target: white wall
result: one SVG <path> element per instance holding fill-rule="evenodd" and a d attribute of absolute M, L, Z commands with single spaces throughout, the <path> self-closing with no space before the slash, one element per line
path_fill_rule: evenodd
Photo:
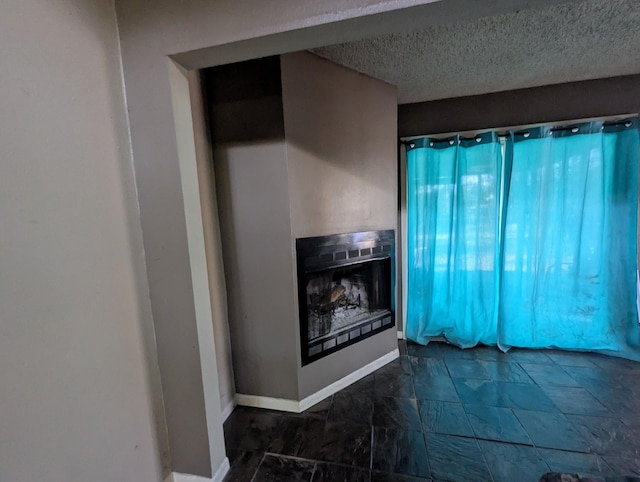
<path fill-rule="evenodd" d="M 0 6 L 0 319 L 0 480 L 10 482 L 158 481 L 162 479 L 161 454 L 167 456 L 160 398 L 153 399 L 152 393 L 159 394 L 149 299 L 126 121 L 114 6 L 112 0 L 58 0 L 52 3 L 35 0 L 5 0 Z"/>

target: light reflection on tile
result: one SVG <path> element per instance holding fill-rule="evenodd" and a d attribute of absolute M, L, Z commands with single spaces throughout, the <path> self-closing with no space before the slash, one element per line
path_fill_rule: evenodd
<path fill-rule="evenodd" d="M 555 350 L 511 350 L 505 354 L 493 347 L 460 350 L 452 346 L 433 342 L 424 347 L 408 342 L 399 342 L 401 357 L 301 414 L 290 414 L 267 410 L 238 407 L 223 425 L 231 468 L 224 481 L 304 481 L 403 482 L 452 481 L 537 482 L 542 474 L 550 470 L 562 470 L 603 477 L 610 474 L 640 476 L 640 401 L 640 363 L 586 353 L 574 353 Z"/>

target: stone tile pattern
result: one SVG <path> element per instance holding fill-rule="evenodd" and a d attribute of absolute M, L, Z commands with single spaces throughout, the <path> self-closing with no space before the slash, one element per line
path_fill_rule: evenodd
<path fill-rule="evenodd" d="M 640 476 L 640 363 L 596 354 L 548 350 L 513 349 L 504 354 L 495 347 L 479 347 L 463 350 L 441 342 L 432 342 L 427 347 L 399 341 L 401 357 L 301 414 L 237 407 L 223 426 L 231 469 L 224 481 L 310 481 L 388 482 L 392 481 L 537 482 L 545 472 L 564 472 L 603 478 Z"/>

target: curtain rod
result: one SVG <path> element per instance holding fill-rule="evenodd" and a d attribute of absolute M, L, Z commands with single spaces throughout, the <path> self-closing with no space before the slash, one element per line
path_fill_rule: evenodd
<path fill-rule="evenodd" d="M 638 113 L 628 113 L 618 115 L 570 120 L 523 125 L 491 128 L 456 132 L 429 134 L 412 136 L 408 136 L 400 138 L 400 144 L 405 145 L 410 145 L 412 140 L 428 137 L 436 141 L 443 139 L 448 139 L 457 135 L 472 139 L 473 138 L 488 132 L 497 132 L 499 137 L 503 138 L 508 137 L 508 131 L 525 131 L 523 130 L 554 125 L 558 126 L 551 128 L 552 132 L 564 130 L 569 130 L 580 124 L 591 122 L 603 122 L 610 126 L 622 125 L 630 118 L 634 118 L 638 117 Z"/>
<path fill-rule="evenodd" d="M 630 127 L 632 124 L 632 122 L 628 120 L 621 120 L 619 121 L 604 121 L 603 124 L 609 127 L 614 126 L 623 125 L 626 127 Z M 551 132 L 570 131 L 578 132 L 576 130 L 578 127 L 574 125 L 567 126 L 559 127 L 554 127 L 550 129 Z"/>
<path fill-rule="evenodd" d="M 514 133 L 514 129 L 507 133 L 502 133 L 494 131 L 486 131 L 472 135 L 455 134 L 444 137 L 437 137 L 425 136 L 415 137 L 410 140 L 400 139 L 400 144 L 411 148 L 415 147 L 415 144 L 418 139 L 428 139 L 430 145 L 446 143 L 453 145 L 455 144 L 454 138 L 458 137 L 458 144 L 461 141 L 470 141 L 475 139 L 478 142 L 482 142 L 482 136 L 488 133 L 494 134 L 501 139 L 506 139 L 511 135 L 518 136 L 522 136 L 526 138 L 530 136 L 529 130 L 540 129 L 544 127 L 548 128 L 549 124 L 544 124 L 534 127 L 519 129 Z M 602 131 L 605 127 L 610 127 L 621 126 L 630 127 L 634 124 L 628 115 L 624 119 L 613 121 L 596 121 L 577 123 L 573 122 L 563 126 L 553 127 L 549 128 L 549 135 L 556 132 L 567 132 L 580 133 L 580 128 L 595 122 L 602 122 Z M 638 116 L 632 116 L 634 119 Z M 595 133 L 591 131 L 588 133 Z"/>

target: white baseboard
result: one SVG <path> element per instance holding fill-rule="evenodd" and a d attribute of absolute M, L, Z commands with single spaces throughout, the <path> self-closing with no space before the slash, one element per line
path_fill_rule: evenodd
<path fill-rule="evenodd" d="M 300 413 L 299 402 L 294 400 L 260 396 L 241 394 L 237 393 L 235 398 L 237 405 L 245 406 L 289 412 Z"/>
<path fill-rule="evenodd" d="M 227 457 L 225 458 L 216 472 L 212 478 L 205 477 L 189 474 L 185 474 L 176 472 L 172 472 L 163 482 L 221 482 L 229 471 L 230 467 L 229 461 Z"/>
<path fill-rule="evenodd" d="M 185 474 L 176 472 L 172 472 L 163 482 L 210 482 L 213 480 L 210 478 L 188 474 Z"/>
<path fill-rule="evenodd" d="M 238 405 L 269 409 L 296 413 L 300 413 L 339 391 L 370 374 L 376 370 L 399 357 L 399 350 L 395 349 L 361 368 L 342 378 L 322 389 L 299 401 L 286 399 L 240 394 L 236 394 L 236 402 Z"/>
<path fill-rule="evenodd" d="M 235 396 L 222 410 L 222 420 L 223 422 L 227 420 L 227 419 L 231 414 L 236 405 L 236 404 Z"/>
<path fill-rule="evenodd" d="M 229 460 L 226 456 L 225 458 L 219 467 L 214 474 L 212 478 L 212 482 L 222 482 L 222 481 L 229 471 L 230 469 L 230 464 Z"/>
<path fill-rule="evenodd" d="M 352 384 L 399 357 L 399 349 L 396 349 L 371 362 L 363 367 L 342 378 L 313 394 L 303 399 L 299 403 L 301 412 L 311 407 L 332 395 Z"/>

